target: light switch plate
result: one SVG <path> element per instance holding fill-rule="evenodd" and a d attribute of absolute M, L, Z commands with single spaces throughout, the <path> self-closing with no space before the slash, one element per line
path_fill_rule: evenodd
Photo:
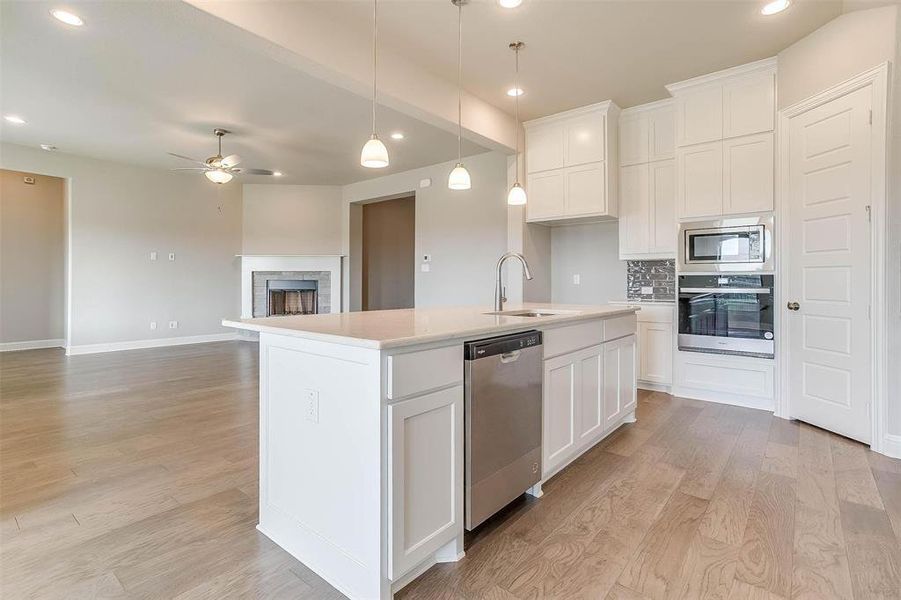
<path fill-rule="evenodd" d="M 315 423 L 319 423 L 319 393 L 317 390 L 309 389 L 304 389 L 305 407 L 305 416 L 306 420 Z"/>
<path fill-rule="evenodd" d="M 169 321 L 168 326 L 171 329 L 177 329 L 178 327 L 178 321 Z"/>
<path fill-rule="evenodd" d="M 573 284 L 576 285 L 580 285 L 581 281 L 581 277 L 580 274 L 574 274 L 573 277 Z"/>
<path fill-rule="evenodd" d="M 429 272 L 430 270 L 430 264 L 428 263 L 422 263 L 421 266 L 421 272 Z"/>
<path fill-rule="evenodd" d="M 151 321 L 149 327 L 150 325 L 150 330 L 156 330 L 157 328 L 157 322 L 155 321 Z"/>
<path fill-rule="evenodd" d="M 155 251 L 151 251 L 149 255 L 149 260 L 154 261 L 156 261 L 158 257 L 158 253 Z"/>
<path fill-rule="evenodd" d="M 176 257 L 175 258 L 175 253 L 169 253 L 168 258 L 169 261 L 175 261 Z"/>
<path fill-rule="evenodd" d="M 425 188 L 430 187 L 432 182 L 430 178 L 425 178 L 420 180 L 419 185 L 420 188 Z"/>

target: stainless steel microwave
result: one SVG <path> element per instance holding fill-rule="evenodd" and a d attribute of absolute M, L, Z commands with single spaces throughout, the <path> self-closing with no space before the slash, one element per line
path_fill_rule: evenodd
<path fill-rule="evenodd" d="M 763 217 L 737 217 L 710 221 L 681 223 L 679 228 L 678 261 L 679 272 L 773 272 L 772 247 L 773 216 Z"/>

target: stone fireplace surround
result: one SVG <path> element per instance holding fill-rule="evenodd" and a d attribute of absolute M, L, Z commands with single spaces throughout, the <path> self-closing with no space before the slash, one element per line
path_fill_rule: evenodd
<path fill-rule="evenodd" d="M 240 255 L 241 260 L 242 318 L 249 318 L 257 316 L 265 316 L 265 282 L 267 278 L 283 280 L 314 279 L 318 281 L 319 313 L 338 313 L 341 309 L 341 255 L 324 255 L 320 256 L 300 255 Z M 260 281 L 262 285 L 262 298 L 255 301 L 260 289 Z M 255 307 L 262 306 L 261 310 Z"/>

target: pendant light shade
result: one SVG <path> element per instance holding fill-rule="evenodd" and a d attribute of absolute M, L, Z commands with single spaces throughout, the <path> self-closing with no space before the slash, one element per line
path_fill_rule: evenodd
<path fill-rule="evenodd" d="M 457 163 L 456 165 L 450 173 L 448 179 L 448 187 L 452 190 L 467 190 L 471 188 L 471 180 L 469 172 L 462 163 Z"/>
<path fill-rule="evenodd" d="M 372 130 L 370 138 L 364 145 L 362 149 L 360 162 L 362 166 L 369 168 L 386 168 L 389 164 L 388 150 L 382 141 L 378 138 L 376 124 L 377 67 L 378 67 L 377 58 L 377 0 L 373 0 L 373 47 L 372 51 L 373 67 L 372 115 Z"/>
<path fill-rule="evenodd" d="M 527 201 L 526 192 L 518 182 L 513 184 L 508 193 L 507 200 L 507 204 L 513 206 L 525 205 Z"/>
<path fill-rule="evenodd" d="M 507 204 L 513 206 L 525 205 L 527 202 L 527 196 L 525 191 L 519 182 L 519 138 L 520 128 L 518 108 L 520 92 L 512 95 L 514 99 L 515 119 L 514 130 L 515 140 L 515 172 L 514 183 L 509 190 L 507 198 Z M 509 43 L 509 48 L 515 52 L 515 67 L 514 90 L 520 90 L 519 85 L 519 52 L 525 44 L 520 41 Z"/>
<path fill-rule="evenodd" d="M 211 181 L 218 184 L 222 184 L 227 183 L 232 180 L 233 176 L 232 174 L 224 170 L 220 169 L 205 171 L 205 176 Z"/>
<path fill-rule="evenodd" d="M 448 187 L 452 190 L 467 190 L 471 188 L 471 180 L 470 175 L 462 162 L 462 8 L 469 0 L 450 0 L 458 8 L 458 137 L 458 161 L 448 177 Z"/>
<path fill-rule="evenodd" d="M 389 166 L 389 161 L 388 152 L 386 147 L 376 134 L 372 134 L 371 138 L 364 144 L 361 154 L 361 165 L 370 168 L 383 168 Z"/>

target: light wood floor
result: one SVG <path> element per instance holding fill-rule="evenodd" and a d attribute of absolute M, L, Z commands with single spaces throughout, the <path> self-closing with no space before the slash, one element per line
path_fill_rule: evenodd
<path fill-rule="evenodd" d="M 546 484 L 543 499 L 520 499 L 467 539 L 466 557 L 457 564 L 435 566 L 398 595 L 404 598 L 580 598 L 637 599 L 690 598 L 754 599 L 901 598 L 901 462 L 870 453 L 866 447 L 806 425 L 775 419 L 762 412 L 673 398 L 664 394 L 641 394 L 637 423 L 624 428 Z M 0 353 L 0 598 L 342 598 L 327 584 L 255 530 L 257 494 L 257 347 L 248 343 L 222 343 L 65 358 L 58 350 Z"/>

